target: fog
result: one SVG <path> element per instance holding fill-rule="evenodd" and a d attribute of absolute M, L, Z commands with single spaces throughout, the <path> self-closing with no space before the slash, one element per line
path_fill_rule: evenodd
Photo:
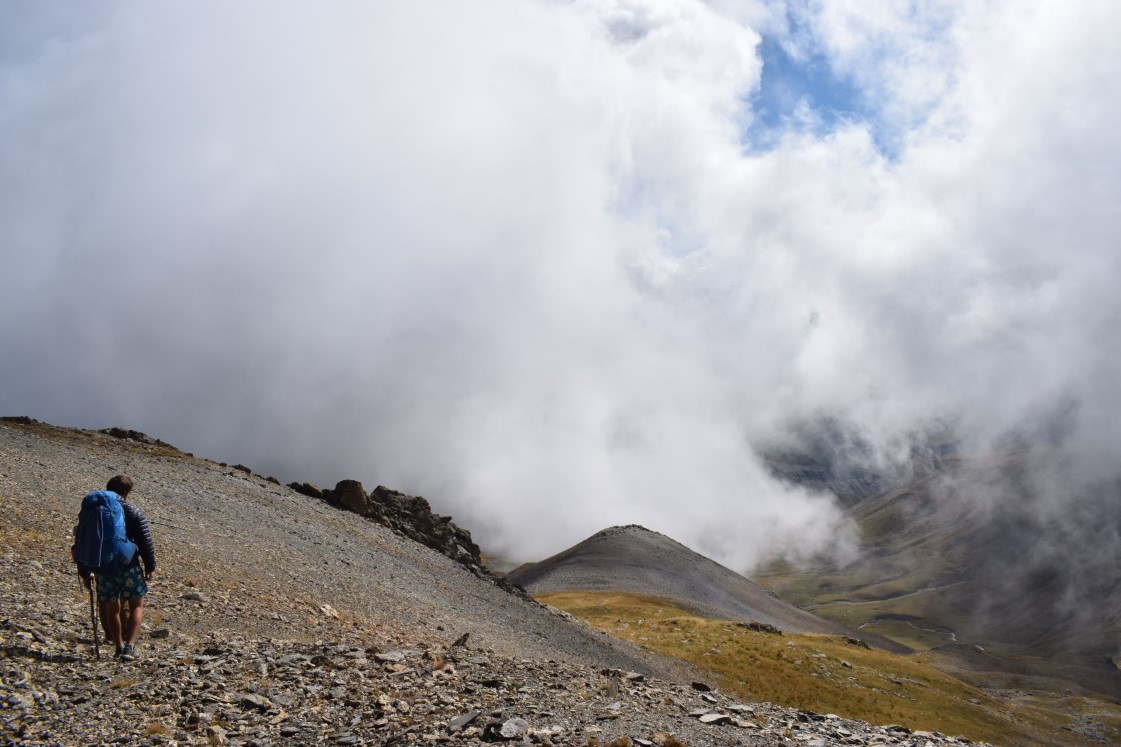
<path fill-rule="evenodd" d="M 860 434 L 870 465 L 904 470 L 912 445 L 937 430 L 968 454 L 1027 444 L 1046 464 L 1039 503 L 1050 510 L 1117 473 L 1121 159 L 1114 123 L 1121 114 L 1121 6 L 1104 2 L 717 2 L 613 0 L 410 3 L 83 3 L 80 9 L 25 1 L 0 7 L 0 412 L 72 426 L 137 428 L 200 455 L 327 487 L 346 477 L 426 496 L 491 551 L 520 559 L 544 557 L 614 523 L 643 523 L 739 569 L 771 556 L 851 551 L 853 536 L 832 496 L 775 480 L 758 455 L 807 424 L 829 418 Z M 806 69 L 789 111 L 762 112 L 760 94 L 770 74 L 759 49 L 764 37 Z M 814 102 L 816 73 L 854 88 L 853 113 L 832 117 Z"/>

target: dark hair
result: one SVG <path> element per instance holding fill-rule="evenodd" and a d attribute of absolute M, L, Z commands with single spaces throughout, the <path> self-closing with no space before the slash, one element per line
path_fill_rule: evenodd
<path fill-rule="evenodd" d="M 107 486 L 107 490 L 115 492 L 123 498 L 126 497 L 133 487 L 133 482 L 132 478 L 126 475 L 116 475 L 109 480 Z"/>

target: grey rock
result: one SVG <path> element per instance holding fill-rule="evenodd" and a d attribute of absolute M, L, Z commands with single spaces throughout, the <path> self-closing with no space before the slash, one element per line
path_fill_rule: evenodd
<path fill-rule="evenodd" d="M 529 729 L 529 725 L 527 721 L 521 718 L 516 717 L 508 720 L 503 723 L 499 730 L 499 735 L 504 739 L 509 740 L 520 739 L 526 736 Z"/>
<path fill-rule="evenodd" d="M 255 708 L 263 711 L 267 711 L 274 708 L 274 704 L 267 698 L 258 694 L 248 693 L 244 693 L 239 696 L 239 702 L 242 706 Z"/>
<path fill-rule="evenodd" d="M 463 714 L 454 718 L 448 722 L 449 728 L 456 729 L 465 727 L 474 722 L 481 715 L 481 711 L 475 710 Z"/>
<path fill-rule="evenodd" d="M 729 714 L 715 713 L 707 713 L 699 717 L 700 723 L 715 725 L 731 723 L 732 718 Z"/>

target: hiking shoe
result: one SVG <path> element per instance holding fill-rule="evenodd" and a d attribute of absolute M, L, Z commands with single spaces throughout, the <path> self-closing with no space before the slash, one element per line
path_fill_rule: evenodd
<path fill-rule="evenodd" d="M 125 644 L 120 655 L 120 659 L 131 661 L 139 658 L 139 654 L 136 649 L 134 644 Z"/>
<path fill-rule="evenodd" d="M 120 644 L 116 646 L 115 653 L 115 658 L 121 658 L 126 650 L 126 644 Z"/>

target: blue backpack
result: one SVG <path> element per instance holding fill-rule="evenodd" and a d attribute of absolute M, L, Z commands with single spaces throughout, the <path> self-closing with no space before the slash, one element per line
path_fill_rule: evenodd
<path fill-rule="evenodd" d="M 73 556 L 76 563 L 87 570 L 95 572 L 112 572 L 130 565 L 138 550 L 137 546 L 127 538 L 124 513 L 118 493 L 106 490 L 90 492 L 83 500 L 75 533 Z"/>

